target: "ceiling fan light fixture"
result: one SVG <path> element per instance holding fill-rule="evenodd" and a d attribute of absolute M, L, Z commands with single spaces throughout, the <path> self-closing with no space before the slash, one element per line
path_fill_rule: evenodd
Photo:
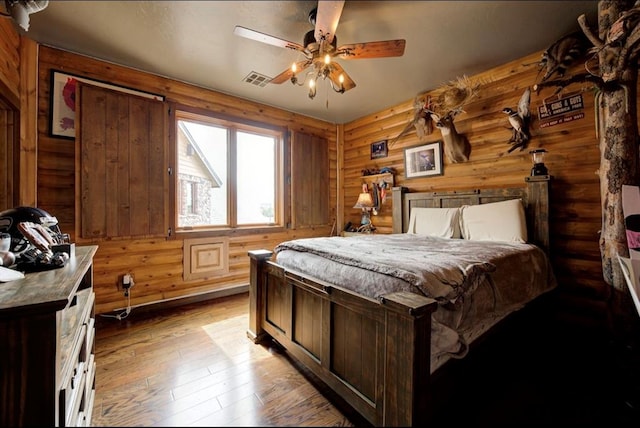
<path fill-rule="evenodd" d="M 313 99 L 315 97 L 316 93 L 316 82 L 315 78 L 311 78 L 309 82 L 309 93 L 308 95 L 310 99 Z"/>
<path fill-rule="evenodd" d="M 308 95 L 310 99 L 315 98 L 317 91 L 317 81 L 321 79 L 326 80 L 329 76 L 329 84 L 334 91 L 343 94 L 346 90 L 344 84 L 345 78 L 342 72 L 338 77 L 338 84 L 331 77 L 331 72 L 336 70 L 332 64 L 330 55 L 326 55 L 323 62 L 317 57 L 314 63 L 314 70 L 306 73 L 304 80 L 298 79 L 297 72 L 297 64 L 293 63 L 291 67 L 291 75 L 290 79 L 291 83 L 297 86 L 303 86 L 308 80 L 309 91 Z"/>
<path fill-rule="evenodd" d="M 339 86 L 337 88 L 335 85 L 333 81 L 334 80 L 330 80 L 330 83 L 333 90 L 338 93 L 342 93 L 341 94 L 345 92 L 344 81 L 344 75 L 342 74 L 340 74 L 338 78 L 339 82 Z"/>
<path fill-rule="evenodd" d="M 355 83 L 338 62 L 333 60 L 334 56 L 343 59 L 359 59 L 393 57 L 403 56 L 405 47 L 405 39 L 376 41 L 343 45 L 338 47 L 337 43 L 336 30 L 345 2 L 344 0 L 330 1 L 324 0 L 318 2 L 317 6 L 309 15 L 310 21 L 315 28 L 305 33 L 303 45 L 240 26 L 235 26 L 234 31 L 236 35 L 279 47 L 297 51 L 304 55 L 305 59 L 297 62 L 271 79 L 269 83 L 280 84 L 289 80 L 293 85 L 302 86 L 310 79 L 314 79 L 314 85 L 309 93 L 309 98 L 314 98 L 317 87 L 317 81 L 321 78 L 325 81 L 328 77 L 331 88 L 336 92 L 341 94 L 356 87 Z M 302 81 L 298 75 L 311 66 L 312 70 L 305 73 L 305 77 Z"/>

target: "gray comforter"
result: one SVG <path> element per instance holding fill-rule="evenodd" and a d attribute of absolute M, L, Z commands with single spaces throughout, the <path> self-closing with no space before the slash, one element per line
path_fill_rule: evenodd
<path fill-rule="evenodd" d="M 474 241 L 459 239 L 448 239 L 410 234 L 348 236 L 298 239 L 281 243 L 275 249 L 276 261 L 281 265 L 371 298 L 378 299 L 388 293 L 401 290 L 419 293 L 437 300 L 440 306 L 434 314 L 432 341 L 432 371 L 450 357 L 461 357 L 466 354 L 467 344 L 507 315 L 555 286 L 556 282 L 547 257 L 541 249 L 531 244 L 489 241 Z"/>

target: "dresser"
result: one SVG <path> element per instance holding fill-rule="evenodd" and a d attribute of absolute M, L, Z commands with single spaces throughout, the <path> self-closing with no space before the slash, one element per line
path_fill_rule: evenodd
<path fill-rule="evenodd" d="M 95 370 L 94 349 L 95 327 L 93 276 L 93 259 L 98 246 L 78 246 L 65 267 L 24 274 L 26 278 L 0 284 L 0 426 L 89 426 L 95 393 Z"/>

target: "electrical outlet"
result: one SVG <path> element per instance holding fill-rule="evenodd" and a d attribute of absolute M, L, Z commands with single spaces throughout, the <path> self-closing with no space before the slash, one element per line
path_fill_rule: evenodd
<path fill-rule="evenodd" d="M 128 297 L 129 291 L 129 290 L 134 284 L 133 275 L 129 273 L 122 275 L 121 283 L 122 287 L 123 288 L 125 297 Z"/>

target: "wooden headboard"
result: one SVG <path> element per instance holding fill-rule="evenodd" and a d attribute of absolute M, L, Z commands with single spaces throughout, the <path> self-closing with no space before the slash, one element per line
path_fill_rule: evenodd
<path fill-rule="evenodd" d="M 529 242 L 541 247 L 545 252 L 549 253 L 549 189 L 550 175 L 525 177 L 525 186 L 519 187 L 488 189 L 478 189 L 458 191 L 428 192 L 408 192 L 407 187 L 393 187 L 393 233 L 404 233 L 408 228 L 410 212 L 413 207 L 449 208 L 459 207 L 463 205 L 473 205 L 497 202 L 510 199 L 521 199 L 524 205 L 527 221 Z"/>

